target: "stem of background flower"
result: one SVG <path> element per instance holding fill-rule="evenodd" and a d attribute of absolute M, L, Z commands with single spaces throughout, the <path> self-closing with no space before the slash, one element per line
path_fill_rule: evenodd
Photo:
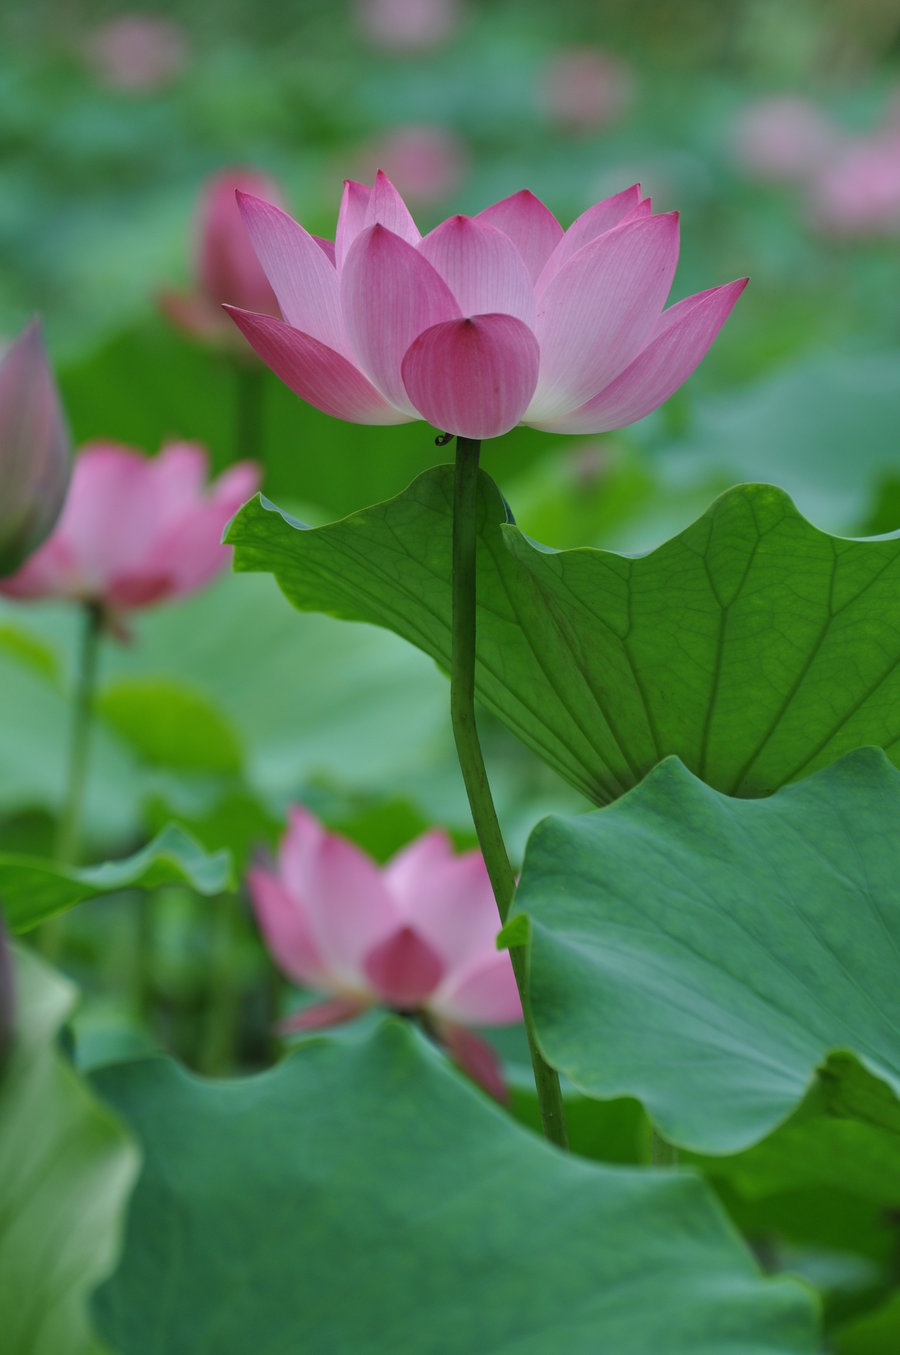
<path fill-rule="evenodd" d="M 234 460 L 250 459 L 264 463 L 264 399 L 266 370 L 261 366 L 235 358 L 233 365 L 235 376 L 236 406 Z"/>
<path fill-rule="evenodd" d="M 208 984 L 205 1013 L 198 1054 L 198 1069 L 208 1077 L 220 1077 L 234 1071 L 240 1002 L 237 945 L 237 933 L 240 922 L 239 902 L 235 896 L 224 894 L 201 901 L 207 914 L 209 949 L 207 960 Z"/>
<path fill-rule="evenodd" d="M 477 835 L 501 920 L 506 920 L 515 892 L 515 881 L 494 806 L 478 736 L 475 712 L 476 571 L 476 511 L 480 441 L 457 437 L 453 510 L 452 577 L 451 717 L 458 758 Z M 545 1137 L 564 1149 L 569 1146 L 562 1097 L 557 1073 L 544 1061 L 536 1042 L 529 1009 L 527 954 L 522 946 L 509 950 L 521 1001 Z"/>

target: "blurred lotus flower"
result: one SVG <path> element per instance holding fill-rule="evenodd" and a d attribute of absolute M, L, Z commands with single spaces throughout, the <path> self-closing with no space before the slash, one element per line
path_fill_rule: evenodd
<path fill-rule="evenodd" d="M 821 167 L 810 188 L 809 210 L 813 223 L 825 233 L 848 237 L 895 234 L 900 231 L 900 127 L 888 125 L 885 130 L 847 142 L 842 150 Z"/>
<path fill-rule="evenodd" d="M 0 591 L 21 599 L 45 598 L 66 599 L 91 604 L 100 608 L 109 627 L 121 631 L 121 614 L 187 593 L 202 586 L 229 563 L 230 549 L 220 544 L 223 529 L 240 505 L 256 491 L 259 477 L 256 465 L 246 462 L 233 465 L 206 489 L 207 455 L 199 445 L 180 443 L 168 445 L 154 459 L 117 444 L 91 443 L 75 458 L 70 489 L 55 531 L 13 576 L 0 582 Z"/>
<path fill-rule="evenodd" d="M 662 311 L 676 268 L 679 246 L 677 213 L 655 216 L 636 185 L 589 208 L 566 232 L 546 206 L 525 190 L 470 216 L 450 217 L 423 239 L 399 193 L 381 172 L 372 189 L 350 181 L 345 185 L 334 246 L 316 239 L 276 207 L 252 197 L 239 197 L 247 229 L 281 306 L 283 320 L 228 307 L 230 313 L 261 357 L 294 392 L 326 413 L 355 423 L 390 424 L 421 418 L 449 434 L 478 439 L 498 436 L 521 422 L 559 433 L 596 433 L 631 423 L 652 411 L 688 378 L 709 348 L 744 286 L 746 278 L 699 293 Z"/>
<path fill-rule="evenodd" d="M 375 47 L 396 51 L 417 51 L 437 46 L 449 36 L 458 24 L 460 16 L 459 0 L 355 0 L 355 15 L 358 27 L 363 37 Z"/>
<path fill-rule="evenodd" d="M 194 229 L 194 289 L 186 293 L 167 290 L 158 295 L 158 303 L 169 319 L 179 328 L 201 340 L 229 348 L 248 358 L 251 354 L 222 310 L 222 302 L 229 302 L 244 308 L 272 315 L 278 315 L 277 302 L 250 242 L 237 205 L 236 191 L 262 197 L 283 207 L 283 197 L 279 185 L 269 176 L 232 167 L 209 179 L 201 191 Z"/>
<path fill-rule="evenodd" d="M 189 53 L 186 31 L 173 20 L 147 14 L 131 13 L 112 20 L 95 29 L 87 45 L 87 56 L 95 72 L 104 83 L 114 88 L 141 91 L 157 89 L 168 83 L 187 63 Z"/>
<path fill-rule="evenodd" d="M 609 126 L 621 119 L 631 106 L 634 92 L 634 82 L 631 73 L 622 61 L 607 52 L 586 47 L 573 47 L 560 50 L 550 60 L 544 72 L 541 89 L 542 101 L 551 120 L 570 130 L 585 132 Z"/>
<path fill-rule="evenodd" d="M 465 171 L 467 157 L 465 148 L 459 137 L 448 129 L 426 125 L 416 126 L 411 125 L 394 130 L 366 148 L 362 160 L 362 171 L 366 177 L 374 177 L 380 164 L 392 180 L 401 184 L 405 198 L 417 204 L 428 205 L 444 201 L 457 189 Z"/>
<path fill-rule="evenodd" d="M 307 1007 L 287 1024 L 289 1029 L 310 1029 L 346 1020 L 375 1004 L 424 1015 L 426 1025 L 475 1079 L 499 1097 L 504 1091 L 492 1050 L 471 1030 L 470 1025 L 508 1025 L 521 1020 L 521 1008 L 508 953 L 495 949 L 499 920 L 481 853 L 454 855 L 447 837 L 440 831 L 427 832 L 380 867 L 354 844 L 328 831 L 304 808 L 292 807 L 275 872 L 258 866 L 249 873 L 250 892 L 262 932 L 279 968 L 299 983 L 330 995 L 325 1001 Z"/>
<path fill-rule="evenodd" d="M 69 479 L 71 447 L 57 388 L 45 351 L 39 322 L 34 320 L 0 359 L 0 577 L 18 568 L 24 558 L 46 538 L 60 513 Z"/>
<path fill-rule="evenodd" d="M 782 96 L 759 100 L 744 109 L 733 131 L 735 153 L 740 164 L 753 175 L 773 181 L 790 183 L 813 175 L 832 154 L 841 141 L 840 133 L 811 101 L 796 96 Z"/>

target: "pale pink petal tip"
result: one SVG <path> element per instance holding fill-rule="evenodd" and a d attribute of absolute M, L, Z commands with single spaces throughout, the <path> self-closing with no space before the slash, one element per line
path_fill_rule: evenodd
<path fill-rule="evenodd" d="M 365 1010 L 365 1004 L 350 998 L 338 997 L 315 1003 L 305 1007 L 278 1023 L 275 1028 L 279 1034 L 287 1034 L 327 1028 L 351 1020 Z"/>
<path fill-rule="evenodd" d="M 491 1046 L 480 1036 L 465 1027 L 445 1021 L 438 1028 L 438 1035 L 454 1062 L 492 1097 L 503 1105 L 509 1101 L 509 1092 L 503 1074 L 500 1059 Z"/>

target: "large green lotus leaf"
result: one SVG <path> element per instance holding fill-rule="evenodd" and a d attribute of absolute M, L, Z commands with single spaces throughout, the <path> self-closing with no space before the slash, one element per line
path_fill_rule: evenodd
<path fill-rule="evenodd" d="M 121 678 L 106 685 L 98 697 L 97 712 L 106 724 L 148 764 L 186 771 L 229 774 L 242 771 L 243 752 L 233 727 L 201 688 L 168 678 Z"/>
<path fill-rule="evenodd" d="M 229 854 L 224 849 L 208 855 L 194 839 L 176 823 L 163 828 L 152 841 L 128 858 L 82 868 L 64 866 L 48 860 L 0 851 L 0 906 L 11 930 L 20 933 L 31 929 L 46 919 L 87 899 L 133 887 L 152 889 L 171 883 L 184 883 L 201 894 L 214 895 L 230 887 L 233 881 Z"/>
<path fill-rule="evenodd" d="M 697 1176 L 611 1168 L 562 1155 L 514 1122 L 458 1076 L 409 1024 L 390 1017 L 362 1034 L 305 1041 L 294 1055 L 266 1075 L 230 1083 L 203 1083 L 161 1059 L 111 1067 L 97 1073 L 97 1086 L 137 1130 L 147 1161 L 133 1201 L 122 1265 L 95 1301 L 98 1324 L 120 1355 L 173 1355 L 320 1352 L 324 1355 L 544 1355 L 551 1349 L 586 1355 L 605 1349 L 620 1355 L 770 1355 L 816 1349 L 810 1298 L 791 1281 L 763 1279 Z"/>
<path fill-rule="evenodd" d="M 630 1094 L 642 1100 L 667 1139 L 701 1152 L 732 1153 L 761 1139 L 796 1110 L 856 1118 L 894 1137 L 896 1167 L 900 1169 L 900 847 L 900 775 L 879 750 L 864 749 L 767 799 L 744 801 L 723 796 L 691 775 L 676 759 L 666 759 L 636 790 L 609 808 L 572 819 L 549 818 L 532 834 L 507 939 L 531 937 L 531 1000 L 539 1041 L 547 1059 L 589 1094 L 604 1098 Z"/>
<path fill-rule="evenodd" d="M 480 697 L 521 739 L 595 803 L 605 803 L 624 793 L 665 756 L 674 753 L 706 782 L 733 795 L 761 796 L 865 743 L 900 749 L 900 539 L 853 541 L 826 536 L 805 521 L 782 492 L 769 486 L 742 486 L 725 494 L 691 527 L 650 554 L 636 558 L 590 549 L 556 552 L 536 545 L 508 522 L 504 502 L 491 480 L 481 477 L 477 685 Z M 229 530 L 239 570 L 270 570 L 294 606 L 388 626 L 448 667 L 450 650 L 450 540 L 452 471 L 442 466 L 422 476 L 399 497 L 324 528 L 309 530 L 260 498 L 243 507 Z"/>
<path fill-rule="evenodd" d="M 75 993 L 69 984 L 22 950 L 16 954 L 14 982 L 16 1008 L 15 1037 L 9 1058 L 0 1071 L 0 1346 L 4 1355 L 93 1355 L 98 1349 L 88 1316 L 88 1295 L 113 1269 L 119 1250 L 125 1205 L 138 1171 L 138 1152 L 129 1134 L 108 1109 L 101 1105 L 72 1067 L 54 1048 L 54 1037 L 72 1009 Z"/>

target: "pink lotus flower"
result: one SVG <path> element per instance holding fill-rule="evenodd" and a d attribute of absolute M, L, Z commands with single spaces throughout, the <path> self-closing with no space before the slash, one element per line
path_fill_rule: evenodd
<path fill-rule="evenodd" d="M 810 195 L 810 217 L 822 232 L 845 237 L 889 235 L 900 232 L 900 127 L 890 125 L 876 133 L 850 140 L 824 165 L 812 184 Z"/>
<path fill-rule="evenodd" d="M 551 120 L 575 132 L 585 132 L 610 126 L 620 120 L 630 108 L 634 94 L 634 80 L 628 67 L 614 55 L 601 50 L 588 47 L 570 47 L 559 50 L 549 61 L 542 78 L 542 101 Z"/>
<path fill-rule="evenodd" d="M 15 574 L 0 583 L 0 590 L 12 597 L 69 599 L 101 607 L 110 628 L 120 629 L 121 614 L 196 590 L 228 564 L 231 551 L 219 543 L 226 523 L 258 486 L 258 469 L 247 461 L 231 467 L 205 491 L 207 455 L 199 445 L 179 443 L 166 446 L 155 459 L 115 444 L 93 443 L 84 448 L 75 459 L 69 493 L 55 531 Z"/>
<path fill-rule="evenodd" d="M 328 414 L 356 423 L 391 424 L 422 418 L 447 433 L 478 439 L 499 436 L 520 422 L 559 433 L 595 433 L 631 423 L 652 411 L 685 381 L 702 359 L 745 285 L 746 278 L 704 291 L 662 310 L 674 276 L 679 249 L 677 213 L 653 216 L 637 185 L 591 207 L 565 232 L 546 206 L 525 190 L 488 207 L 475 217 L 451 216 L 423 239 L 395 186 L 379 172 L 373 188 L 346 182 L 334 243 L 317 240 L 276 206 L 242 195 L 241 207 L 252 241 L 279 302 L 284 319 L 227 308 L 262 359 L 302 398 Z"/>
<path fill-rule="evenodd" d="M 465 170 L 467 157 L 465 147 L 459 137 L 449 129 L 425 125 L 407 125 L 396 128 L 365 149 L 361 158 L 361 167 L 367 173 L 377 173 L 377 165 L 383 165 L 393 181 L 401 183 L 407 201 L 428 205 L 444 201 L 459 186 Z"/>
<path fill-rule="evenodd" d="M 376 1004 L 423 1015 L 426 1024 L 461 1066 L 497 1097 L 503 1095 L 503 1084 L 492 1050 L 467 1026 L 511 1024 L 521 1020 L 521 1007 L 508 953 L 496 950 L 498 916 L 482 857 L 477 851 L 455 856 L 444 833 L 431 830 L 402 850 L 381 868 L 354 844 L 326 830 L 307 810 L 294 806 L 290 812 L 288 829 L 281 843 L 277 871 L 256 867 L 247 878 L 261 929 L 278 967 L 300 984 L 331 994 L 327 1000 L 306 1008 L 287 1024 L 289 1029 L 310 1029 L 343 1021 Z"/>
<path fill-rule="evenodd" d="M 413 52 L 435 47 L 447 39 L 459 23 L 460 15 L 459 0 L 356 0 L 355 7 L 356 22 L 363 37 L 375 47 L 401 52 Z"/>
<path fill-rule="evenodd" d="M 812 101 L 797 96 L 785 95 L 758 100 L 744 108 L 735 126 L 733 134 L 735 153 L 742 166 L 755 176 L 777 182 L 793 183 L 810 177 L 826 162 L 840 144 L 842 135 Z"/>
<path fill-rule="evenodd" d="M 279 206 L 283 205 L 282 193 L 277 183 L 266 175 L 231 167 L 213 177 L 205 184 L 200 196 L 194 230 L 194 286 L 191 292 L 163 291 L 157 298 L 161 309 L 177 327 L 197 338 L 227 348 L 252 359 L 252 355 L 222 310 L 222 303 L 226 302 L 274 316 L 278 314 L 278 304 L 249 240 L 235 198 L 237 192 L 262 196 Z"/>
<path fill-rule="evenodd" d="M 189 54 L 186 32 L 178 23 L 162 17 L 131 12 L 109 21 L 95 30 L 87 46 L 87 55 L 99 78 L 110 87 L 130 91 L 149 91 L 165 86 L 180 72 L 187 62 Z"/>
<path fill-rule="evenodd" d="M 30 552 L 40 545 L 53 527 L 62 506 L 69 479 L 71 446 L 57 388 L 45 351 L 39 322 L 34 320 L 0 359 L 0 576 L 16 569 Z"/>

